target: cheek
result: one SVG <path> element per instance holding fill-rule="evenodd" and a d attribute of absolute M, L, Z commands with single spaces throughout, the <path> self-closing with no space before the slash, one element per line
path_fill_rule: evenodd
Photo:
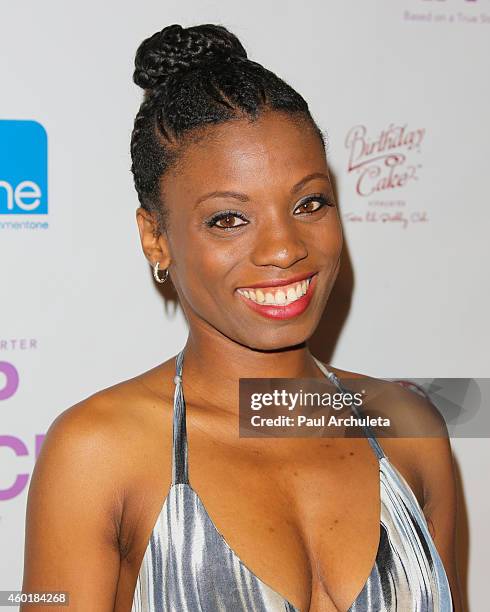
<path fill-rule="evenodd" d="M 328 254 L 332 257 L 338 258 L 339 257 L 343 247 L 343 237 L 341 233 L 336 234 L 329 239 L 328 246 Z"/>
<path fill-rule="evenodd" d="M 310 240 L 310 247 L 316 250 L 324 260 L 338 259 L 343 247 L 343 234 L 340 222 L 337 215 L 334 220 L 326 225 L 321 233 L 314 236 L 314 240 Z M 313 254 L 314 254 L 314 251 L 309 251 Z"/>
<path fill-rule="evenodd" d="M 181 290 L 189 303 L 197 309 L 200 305 L 213 304 L 226 298 L 227 294 L 231 299 L 234 287 L 231 277 L 242 259 L 237 249 L 233 247 L 231 241 L 226 244 L 220 244 L 216 241 L 212 241 L 208 240 L 195 240 L 187 244 L 184 257 L 179 257 L 176 269 Z"/>

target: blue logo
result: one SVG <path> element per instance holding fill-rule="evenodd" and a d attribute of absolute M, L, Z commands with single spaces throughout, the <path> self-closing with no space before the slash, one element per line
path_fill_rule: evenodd
<path fill-rule="evenodd" d="M 47 135 L 43 126 L 36 121 L 24 120 L 0 120 L 0 215 L 15 214 L 48 214 L 47 186 Z"/>

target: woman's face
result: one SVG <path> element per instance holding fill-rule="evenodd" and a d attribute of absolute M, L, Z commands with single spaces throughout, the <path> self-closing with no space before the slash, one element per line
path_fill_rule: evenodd
<path fill-rule="evenodd" d="M 268 111 L 256 121 L 238 120 L 206 128 L 204 137 L 187 146 L 177 165 L 162 177 L 162 194 L 169 212 L 169 227 L 161 240 L 170 257 L 169 273 L 178 293 L 192 333 L 219 333 L 234 341 L 254 349 L 271 350 L 295 345 L 305 341 L 312 335 L 320 319 L 338 271 L 343 238 L 322 142 L 311 125 L 305 121 L 294 121 L 286 114 Z M 274 282 L 292 280 L 288 286 L 275 286 Z M 302 280 L 313 276 L 308 287 Z M 268 287 L 252 287 L 260 283 Z"/>

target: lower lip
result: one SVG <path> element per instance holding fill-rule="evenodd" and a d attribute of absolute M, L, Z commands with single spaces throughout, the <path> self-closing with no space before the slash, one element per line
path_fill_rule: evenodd
<path fill-rule="evenodd" d="M 312 298 L 313 292 L 315 288 L 318 274 L 315 274 L 311 279 L 306 293 L 305 295 L 288 305 L 284 306 L 280 306 L 269 304 L 265 305 L 256 303 L 239 293 L 238 294 L 250 308 L 267 318 L 274 319 L 289 319 L 297 316 L 304 312 L 308 306 Z"/>

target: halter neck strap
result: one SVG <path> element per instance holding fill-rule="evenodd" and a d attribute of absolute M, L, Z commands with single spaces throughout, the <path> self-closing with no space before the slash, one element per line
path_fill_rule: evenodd
<path fill-rule="evenodd" d="M 385 455 L 371 427 L 367 424 L 362 426 L 369 442 L 378 459 L 385 457 Z M 324 364 L 315 357 L 313 357 L 316 363 L 319 368 L 339 390 L 342 393 L 352 393 L 343 386 L 336 374 L 328 370 Z M 363 417 L 354 404 L 351 404 L 350 407 L 357 418 L 362 419 Z"/>
<path fill-rule="evenodd" d="M 172 484 L 188 483 L 188 451 L 186 425 L 186 409 L 182 386 L 182 370 L 183 366 L 184 348 L 178 354 L 176 358 L 176 373 L 174 377 L 175 388 L 174 393 L 173 424 L 173 440 L 172 463 Z"/>

